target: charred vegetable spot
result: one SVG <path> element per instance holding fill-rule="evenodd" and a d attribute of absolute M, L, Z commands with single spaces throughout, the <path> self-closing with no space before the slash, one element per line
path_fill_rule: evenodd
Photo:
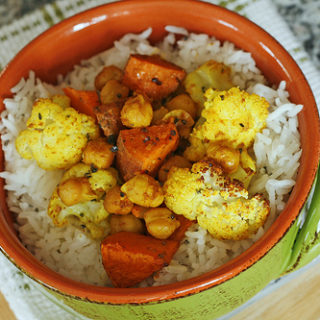
<path fill-rule="evenodd" d="M 90 172 L 86 172 L 84 175 L 84 177 L 89 178 L 91 178 L 92 177 Z"/>
<path fill-rule="evenodd" d="M 148 131 L 148 129 L 146 128 L 141 128 L 141 132 L 147 133 Z"/>
<path fill-rule="evenodd" d="M 148 137 L 145 137 L 143 141 L 144 143 L 150 141 L 150 136 L 146 136 Z"/>
<path fill-rule="evenodd" d="M 176 218 L 174 217 L 176 216 L 172 215 L 169 217 L 173 220 Z"/>
<path fill-rule="evenodd" d="M 38 113 L 38 116 L 39 120 L 42 120 L 42 116 L 41 113 Z"/>
<path fill-rule="evenodd" d="M 158 254 L 158 257 L 162 259 L 164 259 L 164 254 L 160 253 L 162 254 Z"/>
<path fill-rule="evenodd" d="M 183 125 L 186 125 L 187 123 L 187 121 L 183 119 L 181 121 Z"/>
<path fill-rule="evenodd" d="M 207 88 L 203 86 L 201 87 L 202 93 L 205 93 L 206 89 Z"/>
<path fill-rule="evenodd" d="M 70 116 L 72 115 L 68 114 L 67 113 L 66 118 L 70 118 Z"/>
<path fill-rule="evenodd" d="M 7 146 L 9 143 L 9 141 L 7 140 L 5 141 L 4 142 L 4 146 Z"/>
<path fill-rule="evenodd" d="M 157 85 L 159 86 L 163 84 L 162 83 L 158 78 L 154 77 L 153 79 L 152 77 L 152 82 L 153 82 Z"/>
<path fill-rule="evenodd" d="M 158 141 L 160 140 L 159 137 L 156 137 L 155 140 Z"/>
<path fill-rule="evenodd" d="M 37 208 L 35 208 L 35 212 L 39 212 L 39 209 Z"/>
<path fill-rule="evenodd" d="M 161 157 L 158 157 L 158 160 L 161 161 L 162 160 Z"/>
<path fill-rule="evenodd" d="M 209 166 L 210 167 L 214 166 L 213 165 L 210 161 Z"/>
<path fill-rule="evenodd" d="M 151 173 L 148 171 L 150 170 L 148 170 L 143 171 L 147 174 Z"/>
<path fill-rule="evenodd" d="M 87 140 L 90 140 L 90 136 L 87 132 L 86 136 Z"/>
<path fill-rule="evenodd" d="M 165 262 L 163 265 L 163 267 L 165 267 L 169 266 L 169 264 Z"/>
<path fill-rule="evenodd" d="M 110 144 L 115 144 L 117 139 L 116 135 L 109 135 L 107 138 L 107 142 Z"/>
<path fill-rule="evenodd" d="M 120 197 L 124 197 L 125 195 L 126 194 L 120 191 Z"/>
<path fill-rule="evenodd" d="M 98 171 L 98 170 L 95 166 L 91 164 L 91 172 L 94 173 Z"/>
<path fill-rule="evenodd" d="M 223 101 L 225 97 L 224 95 L 220 95 L 220 99 Z"/>
<path fill-rule="evenodd" d="M 244 124 L 242 123 L 238 124 L 242 127 L 244 127 Z"/>
<path fill-rule="evenodd" d="M 242 153 L 242 148 L 239 148 L 239 152 Z"/>
<path fill-rule="evenodd" d="M 163 169 L 164 172 L 168 173 L 169 171 L 169 169 Z"/>
<path fill-rule="evenodd" d="M 118 93 L 117 96 L 117 98 L 120 98 L 118 99 L 122 98 L 122 94 Z"/>
<path fill-rule="evenodd" d="M 201 192 L 201 189 L 197 189 L 196 192 L 198 194 L 202 193 Z"/>
<path fill-rule="evenodd" d="M 173 136 L 177 135 L 176 134 L 176 131 L 175 130 L 171 130 L 170 134 Z"/>
<path fill-rule="evenodd" d="M 110 151 L 114 153 L 118 151 L 118 147 L 117 146 L 113 146 L 109 149 L 112 150 Z"/>
<path fill-rule="evenodd" d="M 167 242 L 166 241 L 162 241 L 161 244 L 164 246 L 166 246 Z"/>
<path fill-rule="evenodd" d="M 84 213 L 82 211 L 80 214 L 80 217 L 84 217 Z"/>
<path fill-rule="evenodd" d="M 81 226 L 80 224 L 81 228 L 85 229 L 87 227 L 85 225 L 81 224 Z"/>

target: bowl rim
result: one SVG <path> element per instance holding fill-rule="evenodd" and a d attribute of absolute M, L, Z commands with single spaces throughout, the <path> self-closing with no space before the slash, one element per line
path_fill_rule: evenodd
<path fill-rule="evenodd" d="M 309 173 L 308 182 L 304 188 L 304 196 L 298 204 L 287 206 L 284 210 L 288 211 L 292 210 L 296 213 L 294 218 L 289 221 L 282 213 L 268 230 L 265 235 L 248 249 L 237 257 L 218 268 L 196 277 L 176 283 L 156 287 L 138 288 L 114 288 L 95 286 L 77 282 L 63 276 L 43 265 L 23 247 L 21 243 L 17 243 L 17 238 L 12 234 L 4 238 L 0 232 L 0 246 L 12 262 L 30 277 L 50 289 L 68 296 L 77 297 L 94 302 L 104 302 L 117 304 L 134 303 L 144 303 L 172 299 L 196 293 L 212 287 L 230 279 L 251 266 L 269 252 L 287 232 L 303 206 L 311 188 L 317 169 L 315 162 L 319 163 L 320 147 L 319 136 L 320 128 L 318 116 L 318 132 L 314 134 L 317 142 L 315 150 L 317 161 L 314 159 L 312 169 Z M 76 24 L 83 16 L 98 14 L 101 8 L 116 8 L 121 11 L 132 8 L 136 5 L 151 6 L 163 6 L 172 4 L 171 0 L 130 0 L 118 2 L 109 3 L 84 11 L 62 21 L 47 30 L 33 40 L 19 52 L 16 56 L 1 72 L 0 77 L 10 70 L 10 66 L 21 57 L 26 50 L 30 50 L 34 43 L 42 41 L 53 32 L 57 32 L 67 26 Z M 301 70 L 289 53 L 282 47 L 280 43 L 264 30 L 253 22 L 234 12 L 222 7 L 208 3 L 192 0 L 178 0 L 174 3 L 182 8 L 191 5 L 210 11 L 214 10 L 223 17 L 227 16 L 241 24 L 249 27 L 273 44 L 286 58 L 293 68 L 304 80 L 304 85 L 313 100 L 313 105 L 316 106 L 312 92 Z M 6 221 L 1 215 L 0 220 L 0 230 Z"/>

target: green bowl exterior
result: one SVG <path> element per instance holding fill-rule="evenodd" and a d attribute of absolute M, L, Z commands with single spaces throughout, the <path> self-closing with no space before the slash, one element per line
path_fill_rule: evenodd
<path fill-rule="evenodd" d="M 290 272 L 299 269 L 307 264 L 320 255 L 320 239 L 319 235 L 320 227 L 320 173 L 318 168 L 318 172 L 308 198 L 300 214 L 299 214 L 301 229 L 300 229 L 293 247 L 289 263 L 288 262 L 287 272 Z"/>

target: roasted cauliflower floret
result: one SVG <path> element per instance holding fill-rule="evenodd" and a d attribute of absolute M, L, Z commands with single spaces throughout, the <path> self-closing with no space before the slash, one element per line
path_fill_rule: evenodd
<path fill-rule="evenodd" d="M 200 115 L 202 109 L 203 109 L 206 98 L 204 95 L 205 91 L 209 88 L 213 88 L 215 90 L 227 90 L 234 86 L 231 80 L 231 69 L 227 66 L 222 63 L 213 60 L 209 60 L 194 71 L 187 75 L 184 81 L 184 87 L 191 97 L 193 101 L 197 103 L 198 109 L 198 115 Z"/>
<path fill-rule="evenodd" d="M 59 184 L 53 193 L 50 200 L 48 208 L 48 214 L 52 219 L 55 225 L 60 227 L 71 224 L 79 228 L 90 235 L 93 239 L 102 239 L 109 231 L 109 225 L 107 221 L 109 214 L 105 209 L 103 203 L 105 193 L 117 184 L 117 178 L 112 170 L 97 169 L 91 166 L 80 163 L 71 167 L 63 176 Z M 68 193 L 72 199 L 68 201 Z"/>
<path fill-rule="evenodd" d="M 67 97 L 61 96 L 53 96 L 52 99 L 38 99 L 33 106 L 31 115 L 27 122 L 27 129 L 23 130 L 18 136 L 16 140 L 16 149 L 23 158 L 28 159 L 35 159 L 40 167 L 47 170 L 60 169 L 67 168 L 78 162 L 81 158 L 82 152 L 86 145 L 89 139 L 97 138 L 99 134 L 99 129 L 92 117 L 79 113 L 74 109 L 70 107 L 70 101 Z"/>
<path fill-rule="evenodd" d="M 227 91 L 221 91 L 217 92 L 212 89 L 208 89 L 205 94 L 206 99 L 205 107 L 201 115 L 205 120 L 203 123 L 195 128 L 192 134 L 202 140 L 218 143 L 231 147 L 235 149 L 242 148 L 248 148 L 253 144 L 256 134 L 265 127 L 268 114 L 268 109 L 269 105 L 266 99 L 255 94 L 250 94 L 235 87 Z"/>
<path fill-rule="evenodd" d="M 206 160 L 194 164 L 191 169 L 173 167 L 170 171 L 163 188 L 165 196 L 165 203 L 168 208 L 177 214 L 181 214 L 191 220 L 197 220 L 200 226 L 205 229 L 214 237 L 218 239 L 240 240 L 248 238 L 258 231 L 258 230 L 264 223 L 269 213 L 270 208 L 268 202 L 260 195 L 256 195 L 250 199 L 247 191 L 240 182 L 231 179 L 224 175 L 223 170 L 216 164 L 212 161 Z"/>

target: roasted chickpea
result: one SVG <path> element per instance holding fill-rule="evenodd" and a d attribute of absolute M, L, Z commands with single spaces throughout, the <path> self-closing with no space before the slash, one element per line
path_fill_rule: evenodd
<path fill-rule="evenodd" d="M 111 145 L 103 138 L 97 138 L 99 139 L 92 140 L 88 142 L 83 152 L 82 159 L 82 160 L 85 164 L 92 165 L 97 168 L 100 169 L 105 169 L 110 167 L 114 159 L 115 153 L 111 151 L 112 145 Z"/>
<path fill-rule="evenodd" d="M 113 234 L 119 232 L 124 231 L 128 232 L 143 233 L 145 229 L 143 222 L 139 219 L 130 214 L 126 215 L 111 215 L 110 218 L 110 222 L 111 234 Z"/>
<path fill-rule="evenodd" d="M 165 182 L 167 179 L 168 173 L 171 168 L 171 167 L 186 168 L 191 168 L 192 165 L 190 161 L 189 161 L 184 157 L 177 155 L 171 157 L 166 161 L 163 164 L 160 168 L 158 174 L 158 178 L 160 182 Z"/>
<path fill-rule="evenodd" d="M 121 120 L 122 124 L 129 128 L 146 127 L 150 125 L 153 115 L 153 111 L 151 103 L 140 94 L 127 99 L 121 111 Z"/>
<path fill-rule="evenodd" d="M 104 208 L 105 208 L 107 212 L 115 214 L 121 214 L 122 215 L 130 213 L 133 207 L 133 203 L 129 200 L 125 193 L 124 193 L 120 190 L 120 186 L 116 185 L 116 186 L 109 190 L 106 195 L 104 202 Z"/>
<path fill-rule="evenodd" d="M 196 118 L 197 110 L 196 104 L 194 102 L 189 95 L 185 94 L 181 94 L 176 96 L 168 102 L 166 104 L 166 108 L 170 111 L 179 109 L 188 112 L 194 120 Z"/>
<path fill-rule="evenodd" d="M 168 109 L 162 106 L 161 107 L 153 112 L 153 116 L 152 123 L 153 125 L 157 125 L 160 124 L 164 116 L 168 113 Z"/>
<path fill-rule="evenodd" d="M 100 73 L 96 76 L 95 81 L 95 85 L 96 89 L 100 91 L 106 83 L 110 80 L 116 80 L 121 81 L 123 76 L 123 71 L 119 68 L 113 65 L 111 65 L 103 68 Z"/>
<path fill-rule="evenodd" d="M 144 213 L 149 209 L 141 206 L 135 205 L 134 205 L 131 211 L 132 214 L 136 217 L 140 219 L 144 219 Z"/>
<path fill-rule="evenodd" d="M 153 208 L 144 213 L 144 217 L 147 229 L 150 234 L 154 237 L 160 239 L 166 239 L 170 237 L 176 229 L 180 226 L 180 222 L 176 218 L 174 214 L 167 208 Z"/>
<path fill-rule="evenodd" d="M 58 187 L 58 194 L 64 204 L 68 206 L 71 206 L 78 203 L 92 200 L 97 198 L 97 195 L 92 191 L 91 186 L 88 179 L 84 177 L 76 178 L 78 177 L 74 177 L 66 180 L 61 183 Z"/>
<path fill-rule="evenodd" d="M 124 85 L 118 81 L 116 80 L 109 80 L 103 87 L 100 93 L 100 99 L 102 104 L 106 104 L 106 105 L 110 103 L 117 102 L 125 100 L 128 96 L 129 92 L 129 88 Z"/>
<path fill-rule="evenodd" d="M 216 145 L 218 144 L 210 143 L 207 149 L 207 156 L 213 159 L 219 164 L 220 164 L 226 173 L 232 173 L 236 171 L 239 165 L 240 159 L 240 151 L 226 146 Z"/>
<path fill-rule="evenodd" d="M 164 199 L 164 195 L 161 187 L 158 181 L 151 177 L 146 174 L 139 174 L 129 180 L 121 186 L 121 191 L 125 193 L 132 202 L 143 207 L 157 207 L 162 203 Z"/>

